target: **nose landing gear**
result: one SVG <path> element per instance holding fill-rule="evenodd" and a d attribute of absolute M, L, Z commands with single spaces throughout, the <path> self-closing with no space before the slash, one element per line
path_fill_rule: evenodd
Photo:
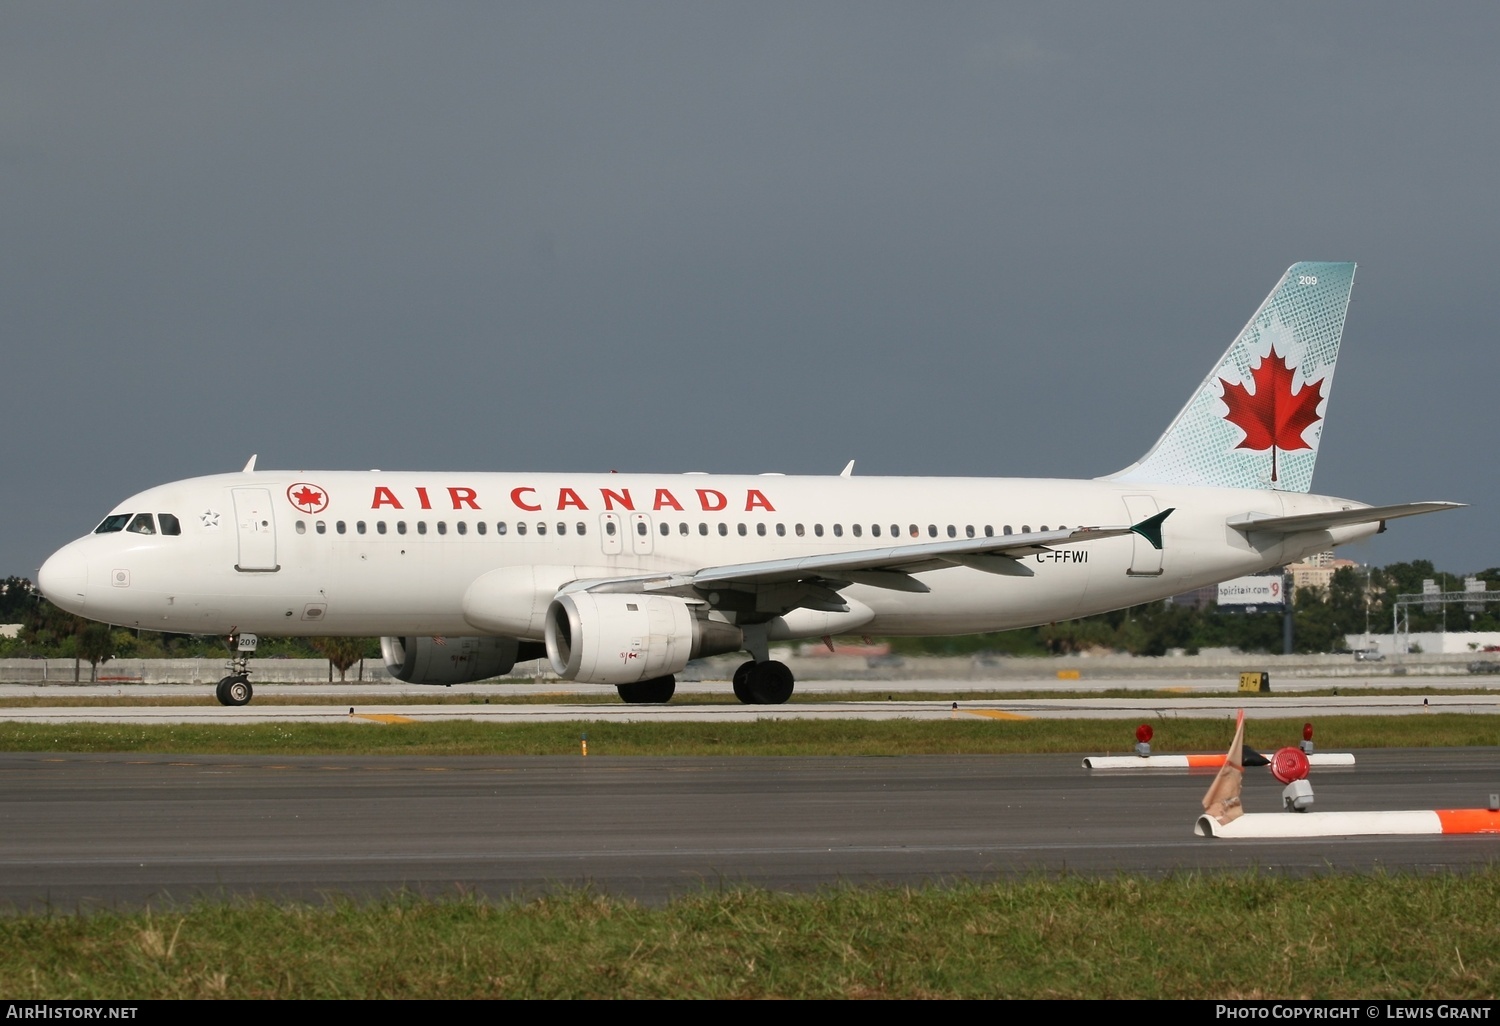
<path fill-rule="evenodd" d="M 232 654 L 226 668 L 231 672 L 219 681 L 216 687 L 216 697 L 220 704 L 227 706 L 242 706 L 248 704 L 253 696 L 253 688 L 249 680 L 249 660 L 258 646 L 258 636 L 251 633 L 232 633 L 226 640 Z"/>

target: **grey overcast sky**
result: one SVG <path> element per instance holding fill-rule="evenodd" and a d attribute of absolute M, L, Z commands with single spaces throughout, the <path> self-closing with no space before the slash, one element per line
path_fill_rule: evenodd
<path fill-rule="evenodd" d="M 1500 565 L 1495 527 L 1500 207 L 1500 6 L 1492 3 L 320 3 L 9 2 L 0 7 L 0 425 L 5 439 L 0 574 L 26 574 L 132 492 L 176 478 L 236 470 L 255 452 L 263 468 L 836 472 L 852 457 L 860 474 L 1095 477 L 1144 453 L 1288 265 L 1299 259 L 1356 259 L 1360 264 L 1314 490 L 1377 503 L 1441 498 L 1473 508 L 1404 522 L 1344 553 L 1372 564 L 1425 557 L 1456 573 Z"/>

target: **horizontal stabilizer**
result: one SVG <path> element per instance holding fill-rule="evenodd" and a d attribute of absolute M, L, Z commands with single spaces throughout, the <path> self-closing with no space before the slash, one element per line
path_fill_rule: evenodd
<path fill-rule="evenodd" d="M 1265 532 L 1287 534 L 1330 529 L 1336 527 L 1369 523 L 1464 507 L 1463 503 L 1430 501 L 1373 507 L 1358 507 L 1335 511 L 1287 516 L 1273 516 L 1249 512 L 1229 519 L 1228 525 L 1243 532 Z"/>

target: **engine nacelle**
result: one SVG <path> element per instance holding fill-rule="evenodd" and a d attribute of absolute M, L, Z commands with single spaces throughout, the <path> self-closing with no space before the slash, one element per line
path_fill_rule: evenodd
<path fill-rule="evenodd" d="M 743 647 L 743 632 L 733 625 L 696 616 L 692 603 L 674 596 L 579 592 L 555 598 L 548 610 L 545 628 L 546 648 L 554 671 L 564 679 L 603 684 L 627 684 L 681 672 L 691 659 L 733 651 Z"/>
<path fill-rule="evenodd" d="M 404 682 L 426 685 L 448 686 L 491 678 L 509 672 L 522 654 L 522 644 L 512 637 L 462 637 L 437 640 L 431 637 L 388 637 L 381 637 L 382 654 L 390 675 Z M 535 658 L 541 653 L 534 652 L 524 657 Z"/>

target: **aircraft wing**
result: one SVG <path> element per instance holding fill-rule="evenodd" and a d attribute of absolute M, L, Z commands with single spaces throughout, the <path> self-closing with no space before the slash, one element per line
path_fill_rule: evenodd
<path fill-rule="evenodd" d="M 1337 511 L 1287 516 L 1273 516 L 1264 514 L 1248 513 L 1229 519 L 1229 526 L 1243 532 L 1266 532 L 1286 534 L 1380 521 L 1464 507 L 1462 503 L 1431 501 L 1371 507 L 1360 507 Z"/>
<path fill-rule="evenodd" d="M 1138 534 L 1159 550 L 1162 546 L 1161 526 L 1173 509 L 1168 509 L 1137 524 L 1113 527 L 1089 527 L 988 537 L 923 542 L 802 557 L 708 567 L 693 571 L 669 572 L 617 578 L 577 581 L 562 591 L 694 591 L 814 583 L 834 590 L 856 583 L 901 591 L 924 593 L 930 588 L 911 574 L 958 565 L 1007 576 L 1034 576 L 1020 559 L 1061 545 Z"/>

